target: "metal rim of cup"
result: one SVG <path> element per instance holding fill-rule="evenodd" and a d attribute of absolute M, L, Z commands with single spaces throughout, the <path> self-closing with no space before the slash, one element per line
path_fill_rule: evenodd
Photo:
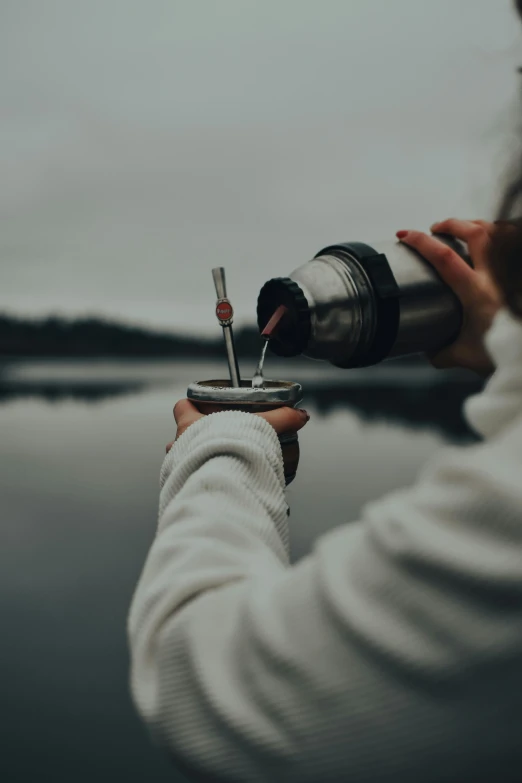
<path fill-rule="evenodd" d="M 254 388 L 250 385 L 250 381 L 244 381 L 242 387 L 230 387 L 230 381 L 211 379 L 212 380 L 198 381 L 190 384 L 187 391 L 187 397 L 198 402 L 233 403 L 245 402 L 256 403 L 281 403 L 294 408 L 302 399 L 302 385 L 296 382 L 267 380 L 262 388 Z"/>

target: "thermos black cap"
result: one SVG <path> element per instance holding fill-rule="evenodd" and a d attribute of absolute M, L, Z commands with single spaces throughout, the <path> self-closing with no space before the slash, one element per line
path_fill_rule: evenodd
<path fill-rule="evenodd" d="M 271 351 L 277 355 L 285 357 L 297 356 L 304 352 L 309 341 L 311 332 L 311 321 L 308 303 L 302 290 L 295 281 L 288 277 L 272 278 L 264 285 L 259 294 L 257 306 L 257 318 L 259 330 L 263 330 L 277 308 L 281 305 L 287 306 L 288 311 L 282 320 L 275 334 L 269 341 Z"/>

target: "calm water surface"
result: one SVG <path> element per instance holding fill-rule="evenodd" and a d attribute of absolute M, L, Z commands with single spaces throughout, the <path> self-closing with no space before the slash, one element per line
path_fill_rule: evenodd
<path fill-rule="evenodd" d="M 0 540 L 2 701 L 5 721 L 2 753 L 7 783 L 86 783 L 122 780 L 128 783 L 180 780 L 162 756 L 153 749 L 130 704 L 127 688 L 126 612 L 155 528 L 159 471 L 166 443 L 173 435 L 172 406 L 192 379 L 216 376 L 217 368 L 179 364 L 148 371 L 105 363 L 102 367 L 68 366 L 65 380 L 60 367 L 22 366 L 6 376 L 3 390 L 0 382 L 0 494 L 2 505 Z M 399 486 L 411 483 L 431 453 L 446 441 L 466 436 L 458 411 L 463 393 L 459 387 L 442 384 L 436 388 L 419 374 L 415 383 L 405 371 L 400 382 L 371 374 L 344 390 L 336 373 L 321 387 L 313 385 L 314 367 L 304 404 L 313 417 L 300 436 L 302 457 L 297 478 L 290 489 L 292 546 L 294 560 L 309 551 L 318 535 L 335 526 L 355 520 L 363 503 Z"/>

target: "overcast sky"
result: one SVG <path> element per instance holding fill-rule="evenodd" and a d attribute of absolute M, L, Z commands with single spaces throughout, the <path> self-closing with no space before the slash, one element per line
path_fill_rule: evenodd
<path fill-rule="evenodd" d="M 522 33 L 509 0 L 41 0 L 0 0 L 0 309 L 21 313 L 100 314 L 167 328 L 214 330 L 212 266 L 226 266 L 229 290 L 239 321 L 253 320 L 258 289 L 268 277 L 286 274 L 327 244 L 350 239 L 372 242 L 403 228 L 424 227 L 447 216 L 480 217 L 491 215 L 515 132 L 518 80 L 515 68 L 522 63 Z"/>

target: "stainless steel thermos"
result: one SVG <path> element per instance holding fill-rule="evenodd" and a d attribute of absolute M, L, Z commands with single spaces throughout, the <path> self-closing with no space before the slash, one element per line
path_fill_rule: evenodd
<path fill-rule="evenodd" d="M 347 368 L 371 365 L 388 358 L 415 353 L 436 351 L 456 340 L 462 324 L 462 310 L 459 300 L 443 282 L 430 264 L 415 251 L 403 244 L 394 241 L 369 244 L 350 242 L 325 247 L 311 260 L 298 268 L 287 277 L 270 279 L 261 289 L 257 306 L 258 326 L 262 330 L 278 306 L 285 305 L 288 311 L 270 342 L 271 351 L 281 356 L 295 356 L 301 354 Z M 451 247 L 470 263 L 464 244 L 446 235 L 437 234 L 437 238 Z"/>

